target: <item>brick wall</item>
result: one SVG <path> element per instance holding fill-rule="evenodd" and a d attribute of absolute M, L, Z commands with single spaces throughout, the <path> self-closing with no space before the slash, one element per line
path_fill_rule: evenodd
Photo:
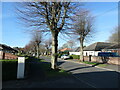
<path fill-rule="evenodd" d="M 107 57 L 105 58 L 97 56 L 91 56 L 91 59 L 89 56 L 84 56 L 84 60 L 86 61 L 90 61 L 90 58 L 92 63 L 93 62 L 101 62 L 99 63 L 104 62 L 106 62 L 110 64 L 113 64 L 120 65 L 120 57 Z"/>
<path fill-rule="evenodd" d="M 17 59 L 19 57 L 10 53 L 5 53 L 5 59 Z"/>
<path fill-rule="evenodd" d="M 4 58 L 3 57 L 3 53 L 4 52 L 0 51 L 0 59 Z"/>
<path fill-rule="evenodd" d="M 0 59 L 17 59 L 19 57 L 10 53 L 6 53 L 0 52 Z"/>

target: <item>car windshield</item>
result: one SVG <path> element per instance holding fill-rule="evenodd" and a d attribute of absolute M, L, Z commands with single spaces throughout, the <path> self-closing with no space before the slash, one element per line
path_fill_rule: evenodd
<path fill-rule="evenodd" d="M 65 55 L 61 55 L 64 56 L 69 56 L 67 54 L 63 54 Z"/>

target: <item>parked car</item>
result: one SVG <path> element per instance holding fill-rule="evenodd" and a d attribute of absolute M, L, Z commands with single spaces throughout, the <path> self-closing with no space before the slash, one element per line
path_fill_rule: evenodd
<path fill-rule="evenodd" d="M 99 51 L 98 56 L 109 57 L 119 57 L 119 55 L 117 53 L 113 52 L 100 52 Z"/>
<path fill-rule="evenodd" d="M 69 59 L 71 57 L 69 55 L 65 54 L 61 56 L 61 59 L 66 60 L 64 59 Z"/>

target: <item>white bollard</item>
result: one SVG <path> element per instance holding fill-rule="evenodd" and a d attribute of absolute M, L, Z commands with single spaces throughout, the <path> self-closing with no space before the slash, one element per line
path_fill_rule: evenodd
<path fill-rule="evenodd" d="M 17 75 L 17 79 L 23 79 L 24 77 L 25 65 L 25 57 L 18 57 L 18 62 Z"/>

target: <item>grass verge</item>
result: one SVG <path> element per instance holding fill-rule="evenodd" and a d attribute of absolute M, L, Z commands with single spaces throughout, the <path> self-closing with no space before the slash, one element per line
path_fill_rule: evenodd
<path fill-rule="evenodd" d="M 53 69 L 51 69 L 51 64 L 50 63 L 45 61 L 46 60 L 40 60 L 41 63 L 42 61 L 42 69 L 43 69 L 45 74 L 47 78 L 59 76 L 65 76 L 71 74 L 62 69 L 59 69 L 59 68 L 55 70 Z"/>
<path fill-rule="evenodd" d="M 2 61 L 2 80 L 4 81 L 9 80 L 13 80 L 17 78 L 17 60 L 0 60 L 1 63 Z"/>
<path fill-rule="evenodd" d="M 104 67 L 108 65 L 104 63 L 91 62 L 85 61 L 81 63 L 89 64 L 95 66 Z"/>

